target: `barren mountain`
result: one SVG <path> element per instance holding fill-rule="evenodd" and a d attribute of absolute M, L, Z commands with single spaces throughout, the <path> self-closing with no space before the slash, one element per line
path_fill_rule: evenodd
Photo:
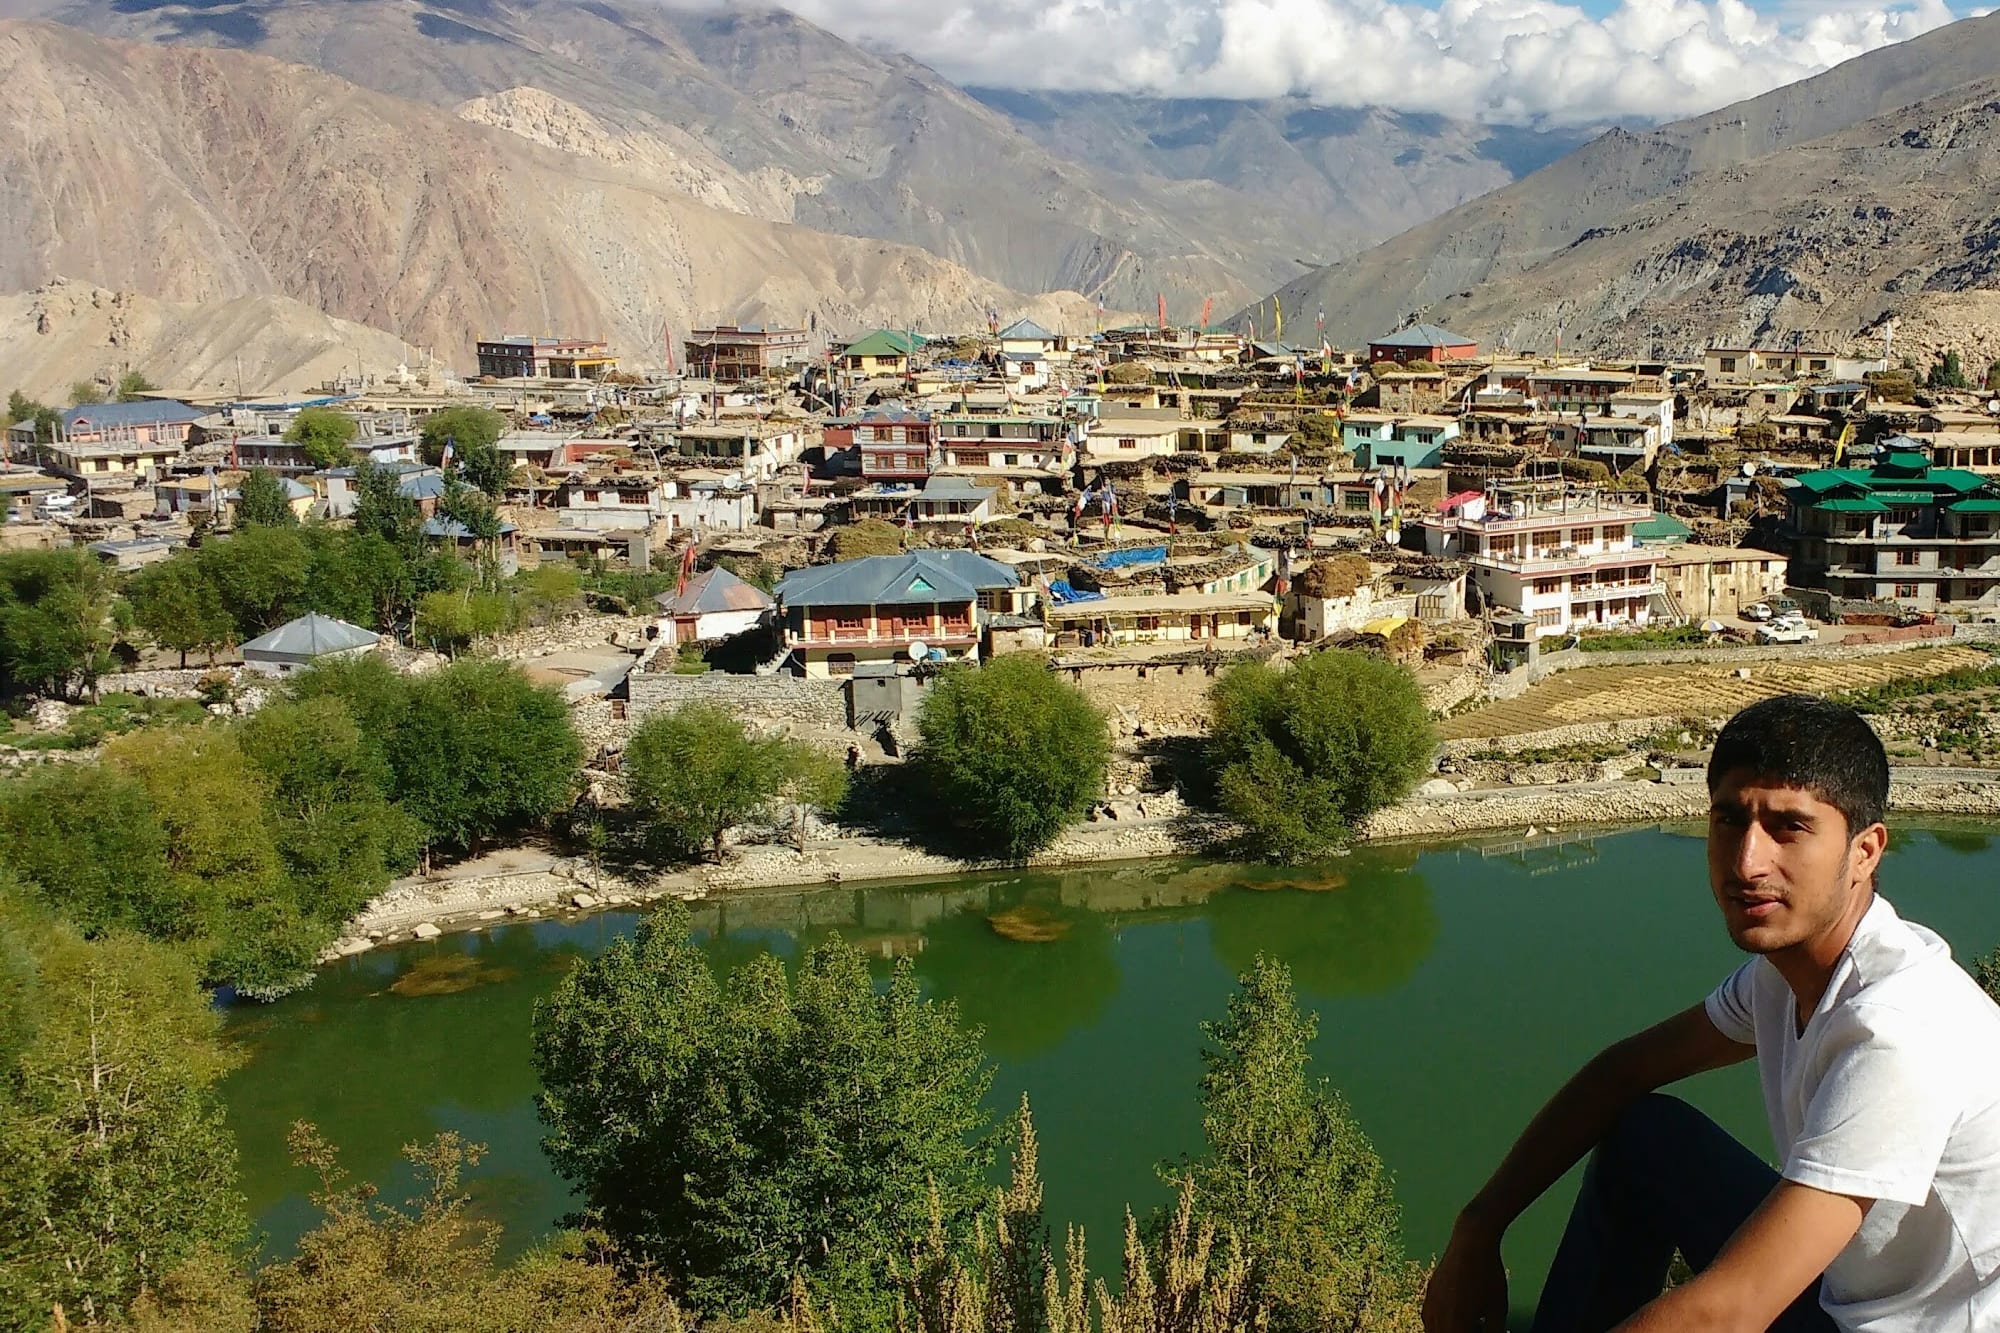
<path fill-rule="evenodd" d="M 1125 308 L 1149 308 L 1160 290 L 1180 309 L 1208 297 L 1239 303 L 1298 270 L 1292 257 L 1312 252 L 1322 228 L 1310 214 L 1292 214 L 1216 182 L 1096 171 L 1055 154 L 1019 131 L 1010 120 L 909 59 L 865 52 L 788 13 L 663 6 L 616 0 L 208 0 L 193 5 L 132 0 L 81 0 L 55 16 L 93 31 L 156 41 L 242 48 L 324 70 L 366 87 L 446 109 L 472 102 L 483 108 L 515 89 L 534 89 L 586 114 L 611 135 L 679 157 L 697 197 L 756 216 L 840 234 L 914 244 L 1018 291 L 1078 289 Z"/>
<path fill-rule="evenodd" d="M 972 95 L 1005 112 L 1038 141 L 1070 158 L 1116 173 L 1162 175 L 1179 180 L 1208 180 L 1255 196 L 1271 206 L 1320 218 L 1323 226 L 1311 255 L 1321 263 L 1385 238 L 1547 165 L 1593 136 L 1581 131 L 1489 126 L 1437 116 L 1372 108 L 1328 108 L 1295 98 L 1274 100 L 1163 99 L 1109 94 L 1056 95 L 975 88 Z"/>
<path fill-rule="evenodd" d="M 94 376 L 110 380 L 131 369 L 170 389 L 259 393 L 311 389 L 345 371 L 387 372 L 411 355 L 395 335 L 331 317 L 282 297 L 258 296 L 194 305 L 175 303 L 58 278 L 31 292 L 0 296 L 0 365 L 5 367 L 6 390 L 21 389 L 33 397 L 58 401 L 73 382 Z"/>
<path fill-rule="evenodd" d="M 1051 325 L 1085 326 L 1092 304 L 1073 293 L 1032 300 L 915 247 L 832 235 L 698 203 L 659 161 L 576 155 L 312 71 L 239 52 L 111 41 L 51 23 L 0 22 L 0 291 L 31 289 L 58 273 L 168 301 L 203 302 L 276 294 L 459 357 L 477 332 L 501 329 L 609 334 L 639 360 L 656 359 L 663 331 L 714 318 L 805 320 L 810 313 L 829 331 L 883 324 L 937 329 L 980 323 L 988 309 L 1026 310 Z M 550 102 L 540 100 L 544 130 L 589 123 Z"/>
<path fill-rule="evenodd" d="M 1288 283 L 1280 292 L 1288 310 L 1324 305 L 1331 330 L 1352 343 L 1394 328 L 1412 315 L 1465 326 L 1465 332 L 1546 345 L 1559 313 L 1584 337 L 1600 332 L 1676 350 L 1707 333 L 1693 324 L 1729 313 L 1725 328 L 1738 327 L 1730 301 L 1773 296 L 1762 276 L 1738 288 L 1733 277 L 1709 273 L 1682 243 L 1730 253 L 1729 267 L 1747 274 L 1815 262 L 1794 244 L 1843 243 L 1814 220 L 1861 205 L 1904 213 L 1908 202 L 1886 196 L 1905 185 L 1914 167 L 1900 136 L 1959 101 L 1977 100 L 1976 86 L 2000 68 L 2000 14 L 1961 22 L 1865 55 L 1819 75 L 1711 114 L 1638 133 L 1615 129 L 1542 170 L 1422 224 L 1371 250 Z M 1756 304 L 1747 329 L 1818 327 L 1879 304 L 1877 287 L 1861 293 L 1822 292 L 1822 300 Z M 1940 233 L 1926 239 L 1911 235 L 1896 268 L 1885 263 L 1874 283 L 1925 261 L 1924 243 L 1960 243 Z M 1828 254 L 1829 271 L 1851 272 L 1861 260 Z M 1974 176 L 1956 184 L 1984 197 L 1992 178 Z M 1979 163 L 1961 156 L 1942 163 L 1939 170 L 1979 169 Z M 1707 306 L 1695 296 L 1703 282 L 1722 282 Z M 1626 239 L 1600 246 L 1607 233 Z"/>

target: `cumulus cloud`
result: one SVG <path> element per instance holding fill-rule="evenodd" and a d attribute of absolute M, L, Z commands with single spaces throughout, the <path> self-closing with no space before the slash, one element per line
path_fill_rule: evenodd
<path fill-rule="evenodd" d="M 1580 125 L 1696 114 L 1802 78 L 1870 50 L 1913 37 L 1954 19 L 1948 0 L 1781 0 L 1760 10 L 1740 0 L 1625 0 L 1602 18 L 1553 0 L 1132 0 L 783 0 L 793 11 L 849 39 L 905 52 L 961 83 L 1026 90 L 1127 92 L 1180 97 L 1259 98 L 1298 94 L 1328 106 L 1382 106 L 1511 124 Z"/>

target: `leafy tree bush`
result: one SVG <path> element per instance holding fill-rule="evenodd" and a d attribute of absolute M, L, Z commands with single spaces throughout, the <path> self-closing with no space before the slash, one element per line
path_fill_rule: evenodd
<path fill-rule="evenodd" d="M 298 519 L 292 508 L 283 482 L 269 469 L 257 468 L 249 471 L 240 484 L 235 520 L 241 527 L 298 527 Z"/>
<path fill-rule="evenodd" d="M 1440 368 L 1438 364 L 1426 358 L 1416 358 L 1403 363 L 1401 368 L 1408 372 L 1420 374 L 1434 374 L 1439 372 Z"/>
<path fill-rule="evenodd" d="M 1307 1076 L 1316 1021 L 1296 1004 L 1289 969 L 1260 955 L 1242 976 L 1222 1021 L 1204 1023 L 1202 1099 L 1205 1153 L 1162 1167 L 1163 1178 L 1189 1183 L 1195 1216 L 1239 1241 L 1248 1261 L 1248 1299 L 1265 1311 L 1271 1333 L 1312 1333 L 1329 1328 L 1412 1328 L 1422 1274 L 1401 1255 L 1400 1216 L 1388 1172 L 1347 1105 L 1327 1083 Z"/>
<path fill-rule="evenodd" d="M 468 588 L 455 591 L 439 590 L 425 593 L 417 600 L 412 625 L 413 640 L 435 651 L 455 655 L 477 639 L 505 632 L 514 625 L 514 603 L 507 595 L 497 592 L 476 591 Z"/>
<path fill-rule="evenodd" d="M 490 408 L 467 406 L 442 409 L 425 418 L 420 427 L 420 453 L 426 463 L 440 464 L 447 441 L 452 445 L 453 462 L 468 482 L 496 499 L 502 492 L 513 465 L 496 449 L 497 441 L 506 428 L 506 418 Z"/>
<path fill-rule="evenodd" d="M 773 813 L 783 804 L 835 807 L 845 792 L 846 774 L 838 763 L 814 746 L 782 736 L 754 736 L 734 715 L 716 706 L 695 704 L 648 717 L 631 735 L 623 759 L 630 801 L 647 826 L 649 840 L 680 855 L 722 854 L 724 836 L 730 828 Z"/>
<path fill-rule="evenodd" d="M 53 551 L 28 551 L 0 554 L 0 695 L 40 694 L 66 698 L 95 689 L 96 678 L 113 669 L 109 617 L 113 596 L 111 578 L 103 565 L 86 549 L 70 548 Z"/>
<path fill-rule="evenodd" d="M 353 418 L 330 407 L 309 407 L 301 410 L 285 432 L 285 441 L 298 444 L 314 467 L 324 469 L 347 465 L 353 460 L 352 443 L 358 433 L 358 424 Z"/>
<path fill-rule="evenodd" d="M 238 643 L 281 625 L 310 610 L 308 590 L 313 555 L 302 532 L 287 528 L 249 527 L 227 538 L 205 542 L 194 555 L 200 572 L 211 586 L 234 627 Z"/>
<path fill-rule="evenodd" d="M 1956 351 L 1946 351 L 1940 360 L 1934 362 L 1926 377 L 1925 386 L 1933 389 L 1964 390 L 1971 386 L 1965 374 L 1959 355 Z"/>
<path fill-rule="evenodd" d="M 675 904 L 570 973 L 534 1012 L 534 1051 L 549 1158 L 585 1199 L 589 1217 L 635 1258 L 651 1263 L 705 1315 L 777 1307 L 801 1273 L 817 1301 L 837 1305 L 844 1329 L 886 1329 L 893 1323 L 889 1266 L 937 1225 L 960 1237 L 985 1196 L 988 1115 L 981 1102 L 991 1074 L 975 1038 L 960 1031 L 951 1005 L 925 1000 L 907 960 L 899 963 L 886 990 L 877 989 L 863 953 L 835 939 L 810 951 L 792 973 L 770 955 L 752 959 L 722 983 L 689 937 L 686 910 Z"/>
<path fill-rule="evenodd" d="M 532 625 L 546 625 L 576 610 L 581 604 L 582 580 L 577 571 L 567 564 L 550 562 L 531 570 L 524 570 L 515 576 L 513 590 L 518 610 L 518 618 Z"/>
<path fill-rule="evenodd" d="M 357 465 L 355 480 L 356 506 L 351 518 L 354 532 L 372 535 L 388 543 L 407 559 L 412 559 L 421 552 L 423 515 L 419 502 L 402 491 L 398 475 L 388 468 L 365 462 Z"/>
<path fill-rule="evenodd" d="M 236 629 L 214 585 L 203 575 L 194 555 L 182 553 L 137 572 L 125 587 L 137 623 L 161 649 L 178 652 L 184 669 L 189 651 L 202 651 L 210 654 L 231 642 Z"/>
<path fill-rule="evenodd" d="M 235 1186 L 235 1147 L 213 1087 L 232 1062 L 218 1040 L 219 1017 L 201 992 L 189 962 L 168 949 L 122 933 L 87 942 L 65 927 L 26 920 L 18 899 L 0 885 L 0 950 L 12 956 L 34 996 L 32 1032 L 16 1032 L 13 1057 L 0 1071 L 0 1289 L 0 1329 L 40 1332 L 58 1305 L 79 1324 L 115 1324 L 146 1289 L 168 1286 L 185 1266 L 231 1254 L 247 1233 L 245 1214 Z"/>
<path fill-rule="evenodd" d="M 32 769 L 0 785 L 0 862 L 17 875 L 25 890 L 55 909 L 87 936 L 95 937 L 120 928 L 135 930 L 158 940 L 190 942 L 204 938 L 211 924 L 210 906 L 173 877 L 167 864 L 167 837 L 145 786 L 130 775 L 101 764 L 62 764 Z"/>
<path fill-rule="evenodd" d="M 1333 650 L 1312 654 L 1286 670 L 1251 662 L 1227 670 L 1211 692 L 1212 722 L 1209 749 L 1221 811 L 1244 826 L 1252 845 L 1271 858 L 1293 860 L 1323 856 L 1342 844 L 1357 819 L 1404 796 L 1428 767 L 1435 734 L 1413 678 L 1402 668 L 1370 654 Z"/>
<path fill-rule="evenodd" d="M 121 402 L 136 401 L 157 390 L 157 386 L 143 372 L 132 370 L 124 373 L 118 379 L 115 391 L 117 400 Z"/>
<path fill-rule="evenodd" d="M 1074 686 L 1049 669 L 1044 656 L 1024 653 L 1003 655 L 979 668 L 960 664 L 947 669 L 931 689 L 920 719 L 920 742 L 913 759 L 937 809 L 983 853 L 1018 859 L 1049 845 L 1102 795 L 1110 746 L 1104 715 Z"/>
<path fill-rule="evenodd" d="M 398 803 L 425 826 L 435 843 L 467 849 L 481 839 L 533 825 L 568 804 L 577 780 L 583 753 L 562 698 L 554 689 L 536 686 L 517 669 L 497 661 L 463 661 L 412 680 L 387 742 Z"/>
<path fill-rule="evenodd" d="M 106 394 L 104 388 L 93 380 L 79 380 L 72 383 L 69 396 L 72 406 L 84 406 L 100 404 L 106 401 Z"/>
<path fill-rule="evenodd" d="M 1913 399 L 1919 387 L 1915 376 L 1910 368 L 1877 372 L 1867 372 L 1863 377 L 1870 387 L 1870 396 L 1891 402 L 1908 402 Z"/>

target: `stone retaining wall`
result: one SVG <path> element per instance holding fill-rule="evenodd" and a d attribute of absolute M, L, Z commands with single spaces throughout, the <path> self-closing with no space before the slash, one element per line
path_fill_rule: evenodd
<path fill-rule="evenodd" d="M 125 693 L 158 698 L 192 698 L 198 696 L 201 681 L 212 676 L 227 676 L 233 684 L 240 683 L 246 673 L 241 666 L 217 666 L 135 671 L 99 677 L 97 685 L 99 694 Z M 272 678 L 256 673 L 248 673 L 254 681 L 267 682 Z"/>
<path fill-rule="evenodd" d="M 628 679 L 631 720 L 635 723 L 655 710 L 676 708 L 692 703 L 713 703 L 746 720 L 768 724 L 788 723 L 831 730 L 846 727 L 847 705 L 842 681 L 802 678 L 789 675 L 740 675 L 717 672 L 695 675 L 635 671 Z"/>

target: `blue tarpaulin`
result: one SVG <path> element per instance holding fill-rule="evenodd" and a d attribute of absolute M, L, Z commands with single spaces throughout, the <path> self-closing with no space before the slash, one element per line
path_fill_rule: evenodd
<path fill-rule="evenodd" d="M 1163 546 L 1130 549 L 1108 552 L 1098 557 L 1092 562 L 1096 567 L 1106 569 L 1119 569 L 1154 564 L 1164 564 L 1168 557 L 1168 548 Z"/>
<path fill-rule="evenodd" d="M 1056 603 L 1063 604 L 1099 600 L 1104 599 L 1106 595 L 1100 591 L 1078 590 L 1065 580 L 1054 580 L 1049 585 L 1050 595 Z"/>

